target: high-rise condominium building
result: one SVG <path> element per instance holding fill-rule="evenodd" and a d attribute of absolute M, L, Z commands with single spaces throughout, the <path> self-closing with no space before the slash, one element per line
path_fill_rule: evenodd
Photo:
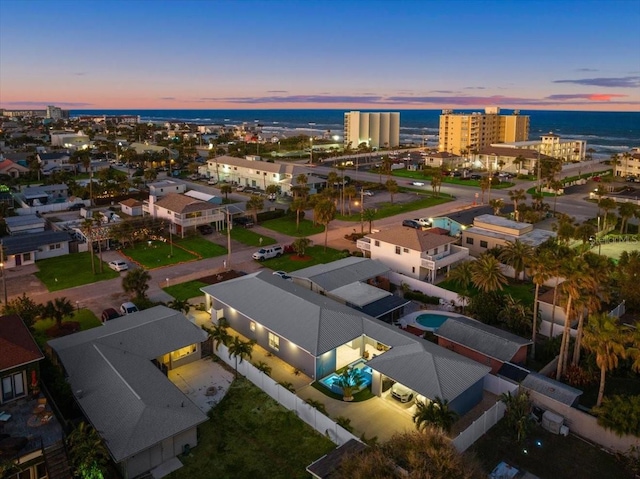
<path fill-rule="evenodd" d="M 476 112 L 472 113 L 455 113 L 451 110 L 444 110 L 440 116 L 439 133 L 439 151 L 445 151 L 455 154 L 466 152 L 476 151 L 493 143 L 500 143 L 522 141 L 528 140 L 529 132 L 529 116 L 522 116 L 517 109 L 510 115 L 501 115 L 498 107 L 485 108 L 485 113 Z"/>
<path fill-rule="evenodd" d="M 362 113 L 358 111 L 344 112 L 344 146 L 353 149 L 357 149 L 359 145 L 363 143 L 372 148 L 393 148 L 399 146 L 400 142 L 400 112 L 378 112 Z"/>

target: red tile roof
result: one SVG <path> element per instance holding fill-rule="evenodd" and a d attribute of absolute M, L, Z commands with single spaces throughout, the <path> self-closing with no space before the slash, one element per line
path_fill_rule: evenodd
<path fill-rule="evenodd" d="M 40 360 L 44 357 L 29 330 L 22 320 L 18 315 L 0 316 L 0 371 L 7 370 L 28 363 Z"/>

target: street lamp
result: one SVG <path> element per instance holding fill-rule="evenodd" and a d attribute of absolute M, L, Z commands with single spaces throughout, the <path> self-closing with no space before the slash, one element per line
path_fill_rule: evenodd
<path fill-rule="evenodd" d="M 313 162 L 313 138 L 312 127 L 316 125 L 316 123 L 314 122 L 310 122 L 308 123 L 309 127 L 309 131 L 310 147 L 310 166 Z"/>

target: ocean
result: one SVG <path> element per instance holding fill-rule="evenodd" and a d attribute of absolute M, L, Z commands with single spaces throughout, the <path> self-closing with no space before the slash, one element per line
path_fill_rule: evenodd
<path fill-rule="evenodd" d="M 203 124 L 223 124 L 230 125 L 246 123 L 258 123 L 265 134 L 298 131 L 302 134 L 320 135 L 328 131 L 342 136 L 344 114 L 346 110 L 312 109 L 289 110 L 280 109 L 276 110 L 70 110 L 71 117 L 85 115 L 140 115 L 141 121 L 150 122 L 176 121 Z M 594 157 L 608 158 L 613 154 L 627 151 L 634 147 L 640 147 L 640 112 L 586 112 L 564 111 L 520 110 L 520 114 L 530 116 L 530 140 L 538 139 L 542 134 L 553 132 L 561 137 L 587 141 L 587 148 L 595 149 Z M 359 110 L 363 111 L 399 111 L 401 142 L 421 145 L 424 139 L 424 144 L 432 147 L 437 145 L 440 109 L 436 110 Z M 513 110 L 501 109 L 502 114 L 511 114 Z M 472 112 L 481 110 L 453 110 L 457 112 Z"/>

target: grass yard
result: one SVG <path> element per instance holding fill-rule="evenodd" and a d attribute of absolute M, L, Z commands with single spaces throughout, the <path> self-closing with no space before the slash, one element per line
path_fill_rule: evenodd
<path fill-rule="evenodd" d="M 426 208 L 445 203 L 451 201 L 449 197 L 445 196 L 441 197 L 423 196 L 416 200 L 406 203 L 397 203 L 391 204 L 390 202 L 378 203 L 375 204 L 375 217 L 374 221 L 380 219 Z M 350 221 L 359 222 L 361 219 L 360 212 L 352 208 L 352 216 L 336 214 L 336 219 L 346 221 Z M 369 200 L 365 200 L 365 208 L 373 208 L 366 205 Z"/>
<path fill-rule="evenodd" d="M 36 262 L 39 271 L 34 275 L 43 282 L 49 291 L 52 292 L 114 278 L 118 277 L 120 274 L 110 269 L 106 263 L 103 264 L 103 272 L 99 273 L 99 256 L 95 255 L 94 260 L 95 264 L 96 274 L 92 272 L 90 252 L 83 252 L 81 253 L 75 253 L 53 258 L 44 259 Z"/>
<path fill-rule="evenodd" d="M 278 258 L 269 259 L 262 262 L 266 267 L 275 271 L 280 270 L 290 272 L 316 265 L 332 262 L 345 257 L 344 252 L 329 248 L 324 252 L 324 245 L 316 245 L 306 249 L 305 256 L 301 259 L 295 253 L 291 254 L 286 254 Z"/>
<path fill-rule="evenodd" d="M 299 229 L 296 231 L 296 219 L 295 215 L 292 215 L 265 221 L 260 224 L 261 226 L 289 236 L 298 237 L 306 237 L 324 232 L 324 226 L 320 225 L 314 226 L 312 220 L 300 220 Z"/>
<path fill-rule="evenodd" d="M 261 235 L 252 231 L 253 230 L 241 227 L 235 227 L 231 229 L 231 238 L 245 245 L 258 247 L 271 245 L 276 243 L 276 240 L 270 237 Z M 225 237 L 227 233 L 226 230 L 220 232 Z M 260 243 L 260 238 L 262 238 L 262 243 Z"/>
<path fill-rule="evenodd" d="M 198 236 L 194 236 L 174 241 L 174 246 L 177 245 L 191 252 L 197 253 L 199 255 L 203 258 L 209 258 L 221 256 L 227 253 L 227 249 L 224 247 Z"/>
<path fill-rule="evenodd" d="M 123 249 L 122 253 L 147 269 L 152 269 L 164 266 L 197 260 L 198 256 L 174 245 L 173 250 L 173 254 L 171 254 L 171 248 L 169 242 L 154 241 L 138 243 L 135 247 Z"/>
<path fill-rule="evenodd" d="M 234 382 L 221 402 L 209 412 L 210 420 L 198 427 L 198 445 L 187 457 L 181 456 L 184 467 L 172 473 L 168 479 L 238 478 L 269 479 L 309 478 L 306 467 L 336 447 L 333 443 L 304 423 L 292 412 L 285 409 L 244 378 Z"/>
<path fill-rule="evenodd" d="M 524 445 L 520 447 L 505 430 L 504 421 L 501 421 L 476 442 L 469 450 L 475 454 L 489 473 L 499 462 L 504 461 L 515 467 L 529 472 L 543 479 L 602 479 L 606 478 L 629 479 L 634 478 L 615 457 L 603 451 L 599 447 L 593 446 L 572 435 L 565 437 L 549 433 L 539 426 L 535 426 Z M 540 441 L 539 447 L 535 441 Z"/>
<path fill-rule="evenodd" d="M 101 326 L 101 322 L 90 309 L 80 309 L 73 314 L 73 316 L 67 319 L 63 320 L 63 323 L 68 322 L 79 322 L 81 332 L 82 331 Z M 46 331 L 50 328 L 54 326 L 55 322 L 53 319 L 40 319 L 33 324 L 34 337 L 39 345 L 43 347 L 50 338 L 47 336 Z"/>
<path fill-rule="evenodd" d="M 203 287 L 208 286 L 208 284 L 198 280 L 194 280 L 170 286 L 162 289 L 166 292 L 172 296 L 177 300 L 183 301 L 195 297 L 202 296 L 204 293 L 199 289 Z"/>
<path fill-rule="evenodd" d="M 432 178 L 431 175 L 426 175 L 421 171 L 411 171 L 404 169 L 400 170 L 394 170 L 392 174 L 395 177 L 411 179 L 419 181 L 424 181 L 425 185 L 429 186 Z M 479 188 L 480 184 L 479 180 L 463 179 L 459 177 L 443 177 L 443 184 L 449 184 L 474 187 Z M 492 189 L 503 189 L 508 188 L 514 185 L 514 182 L 504 181 L 496 185 L 492 185 Z M 400 186 L 405 186 L 401 184 Z"/>

